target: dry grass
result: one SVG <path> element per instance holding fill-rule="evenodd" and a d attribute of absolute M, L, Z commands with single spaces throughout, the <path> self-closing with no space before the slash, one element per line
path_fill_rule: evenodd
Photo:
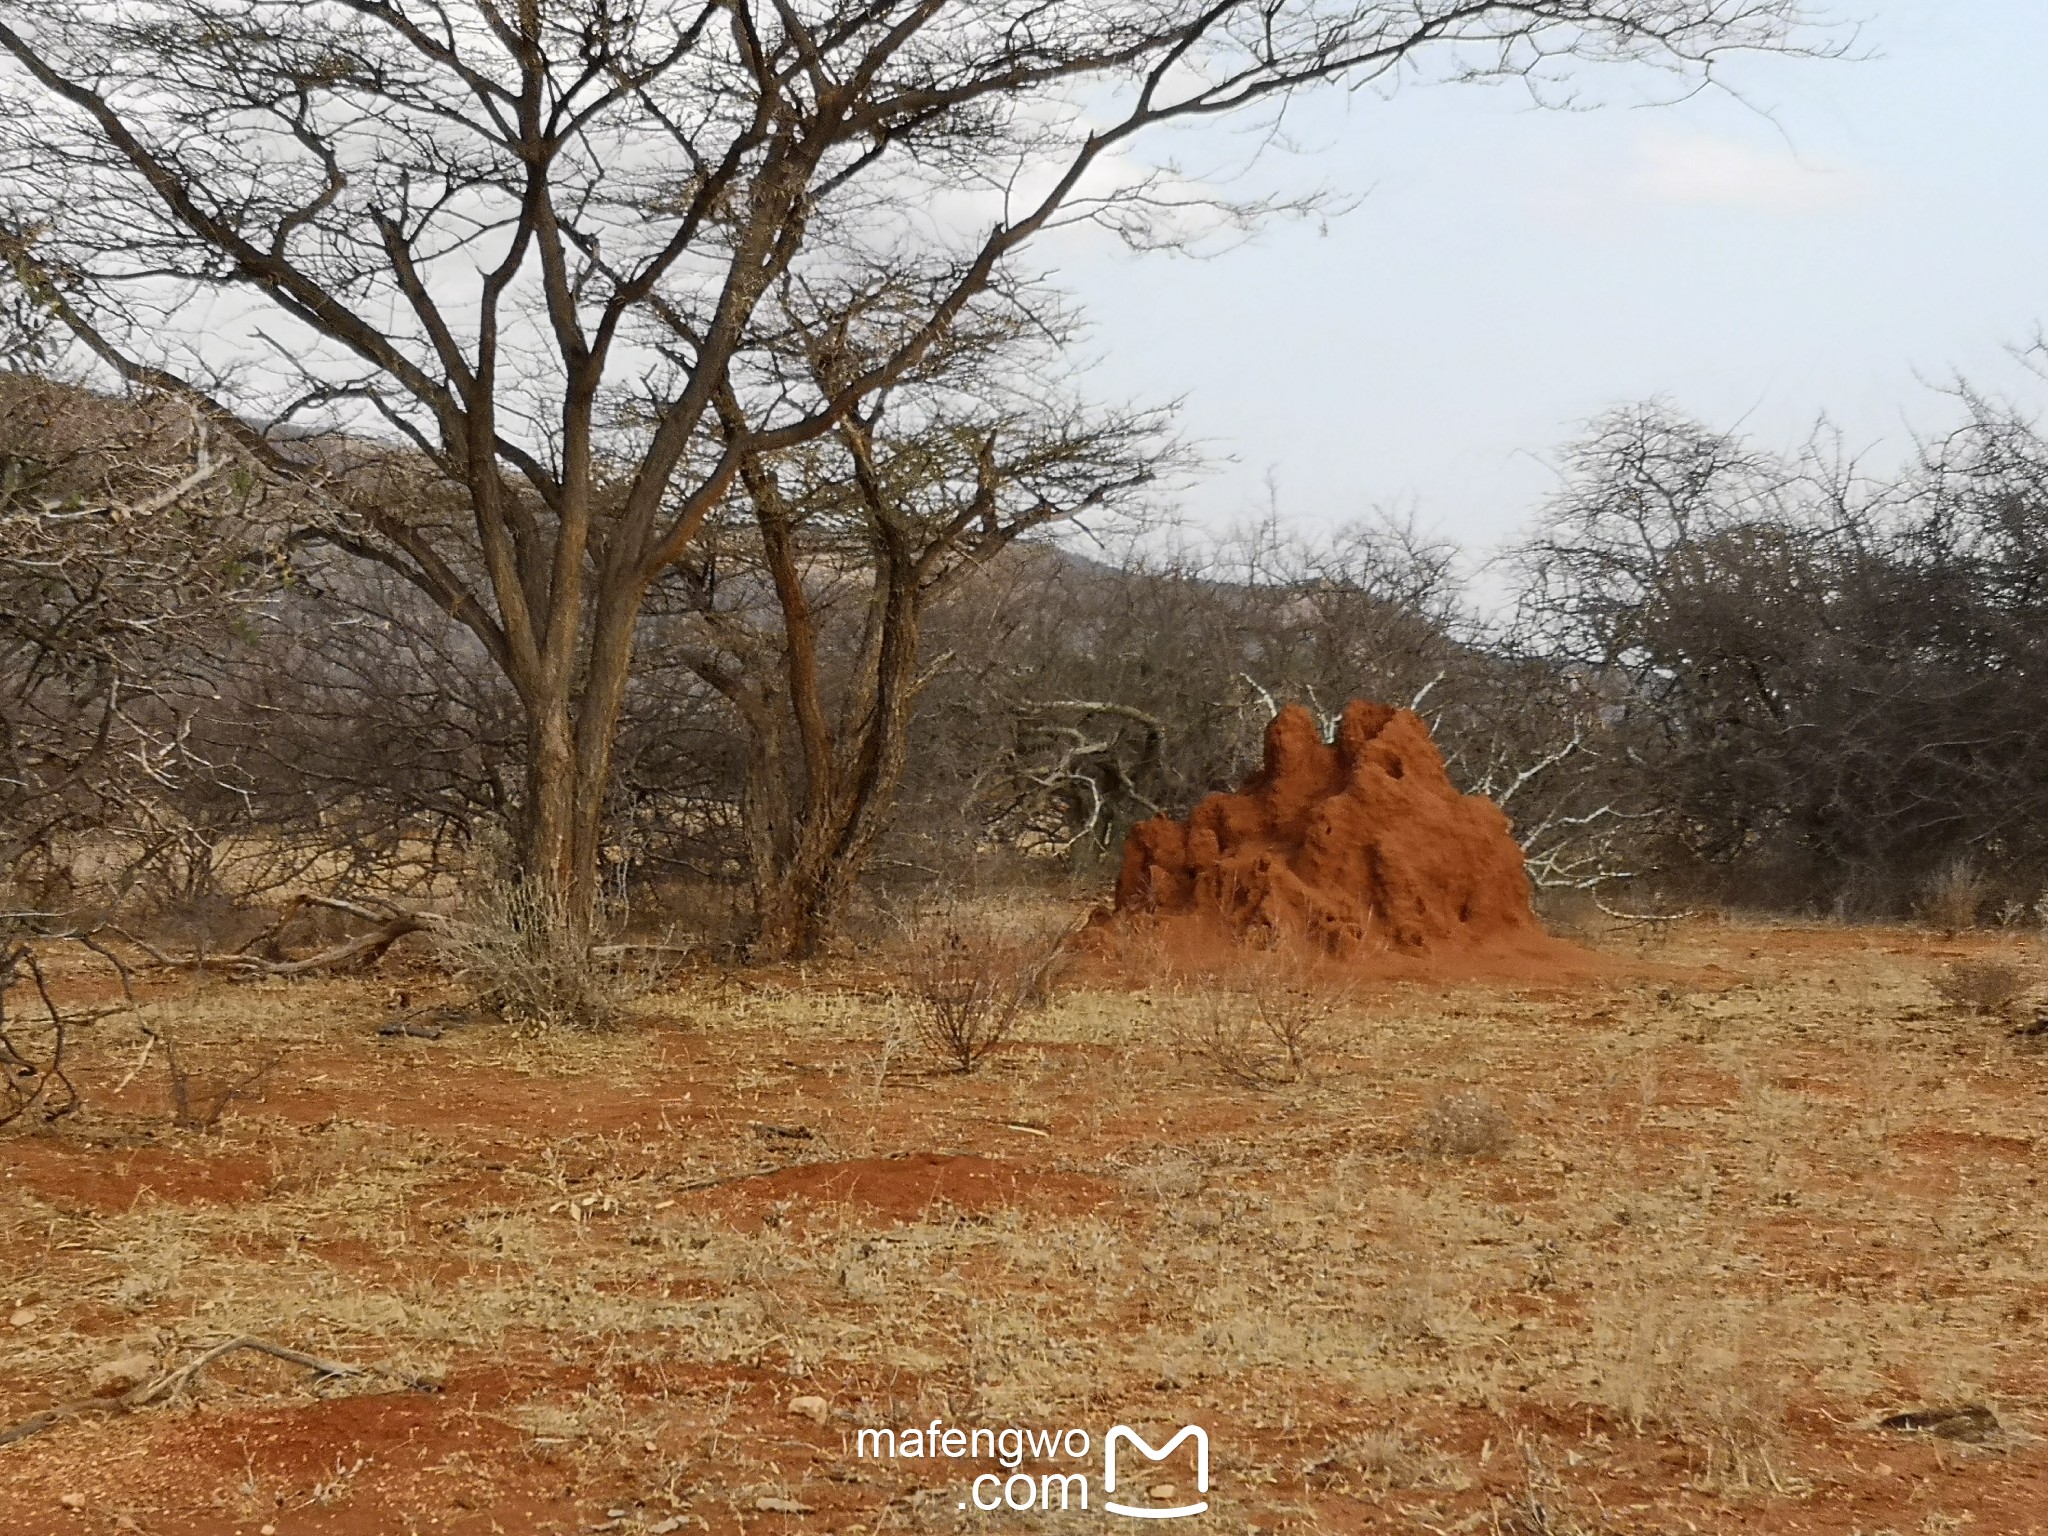
<path fill-rule="evenodd" d="M 1446 1158 L 1497 1158 L 1505 1154 L 1514 1144 L 1515 1134 L 1511 1117 L 1492 1095 L 1480 1090 L 1465 1090 L 1435 1097 L 1422 1115 L 1415 1130 L 1415 1145 L 1426 1154 Z"/>
<path fill-rule="evenodd" d="M 1984 1014 L 2002 1014 L 2026 992 L 2029 982 L 2026 973 L 2016 965 L 1996 958 L 1953 961 L 1934 977 L 1934 989 L 1944 1002 L 1954 1007 Z"/>
<path fill-rule="evenodd" d="M 1181 1054 L 1200 1060 L 1221 1079 L 1241 1087 L 1264 1090 L 1306 1084 L 1316 1076 L 1316 1059 L 1327 1043 L 1334 1021 L 1352 1001 L 1347 987 L 1314 969 L 1315 961 L 1269 950 L 1249 952 L 1227 975 L 1194 985 L 1179 971 L 1168 971 L 1180 996 L 1176 1042 Z"/>
<path fill-rule="evenodd" d="M 68 1529 L 59 1494 L 89 1492 L 86 1520 L 178 1528 L 463 1529 L 618 1529 L 886 1532 L 1094 1529 L 1078 1517 L 991 1522 L 960 1510 L 965 1466 L 860 1461 L 845 1442 L 854 1425 L 924 1422 L 1102 1426 L 1106 1412 L 1209 1427 L 1220 1530 L 1786 1532 L 1852 1503 L 1864 1529 L 2024 1531 L 2048 1503 L 2048 1390 L 2034 1148 L 2048 1136 L 2041 1061 L 1928 1004 L 1924 956 L 1847 931 L 1787 935 L 1735 927 L 1675 932 L 1662 974 L 1542 1000 L 1499 989 L 1405 990 L 1334 1003 L 1320 1025 L 1314 1093 L 1258 1098 L 1181 1062 L 1170 1022 L 1205 1003 L 1199 994 L 1055 996 L 969 1077 L 890 1077 L 873 1066 L 897 1013 L 870 993 L 747 977 L 652 996 L 635 1028 L 533 1035 L 479 1023 L 432 1042 L 376 1037 L 383 989 L 362 983 L 178 991 L 145 1010 L 192 1052 L 288 1048 L 292 1062 L 199 1139 L 169 1129 L 157 1078 L 112 1095 L 140 1043 L 127 1026 L 85 1040 L 75 1061 L 87 1108 L 52 1130 L 9 1137 L 0 1204 L 0 1326 L 1 1422 L 67 1396 L 97 1361 L 240 1333 L 446 1379 L 448 1392 L 317 1401 L 291 1374 L 254 1361 L 207 1376 L 197 1412 L 133 1413 L 8 1446 L 0 1527 Z M 968 1206 L 916 1195 L 889 1212 L 802 1178 L 856 1159 L 911 1170 L 909 1155 L 955 1154 L 1025 1174 L 1014 1194 Z M 1985 1448 L 1869 1428 L 1901 1406 L 1987 1402 L 2012 1432 Z M 1515 1104 L 1511 1156 L 1477 1132 Z M 799 1394 L 830 1404 L 824 1426 L 787 1411 Z M 802 1502 L 817 1514 L 784 1518 L 759 1500 Z"/>
<path fill-rule="evenodd" d="M 1921 915 L 1947 937 L 1975 926 L 1990 895 L 1990 886 L 1969 862 L 1959 860 L 1945 865 L 1928 880 L 1919 902 Z"/>

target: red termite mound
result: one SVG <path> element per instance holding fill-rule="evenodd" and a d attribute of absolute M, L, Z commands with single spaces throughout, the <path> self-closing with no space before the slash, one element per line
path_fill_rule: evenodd
<path fill-rule="evenodd" d="M 1359 700 L 1346 707 L 1333 744 L 1323 742 L 1314 717 L 1298 705 L 1281 710 L 1266 730 L 1263 767 L 1235 794 L 1210 794 L 1182 822 L 1161 816 L 1136 825 L 1129 834 L 1107 929 L 1149 926 L 1213 935 L 1219 926 L 1234 940 L 1259 944 L 1304 943 L 1338 960 L 1551 950 L 1532 909 L 1530 883 L 1507 817 L 1496 804 L 1456 790 L 1425 724 L 1414 712 Z"/>

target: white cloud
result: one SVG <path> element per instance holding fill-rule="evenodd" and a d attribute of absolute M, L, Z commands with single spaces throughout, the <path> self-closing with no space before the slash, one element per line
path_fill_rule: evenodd
<path fill-rule="evenodd" d="M 1803 161 L 1789 147 L 1766 151 L 1733 140 L 1701 134 L 1647 137 L 1637 142 L 1630 191 L 1654 201 L 1681 206 L 1724 207 L 1793 215 L 1825 211 L 1857 199 L 1864 189 L 1861 177 L 1848 168 Z"/>

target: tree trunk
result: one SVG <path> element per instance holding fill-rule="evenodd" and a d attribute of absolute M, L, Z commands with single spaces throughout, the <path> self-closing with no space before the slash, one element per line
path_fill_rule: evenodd
<path fill-rule="evenodd" d="M 850 789 L 836 800 L 823 823 L 804 827 L 796 849 L 768 869 L 754 872 L 755 918 L 752 949 L 759 958 L 771 960 L 802 960 L 814 958 L 839 925 L 847 899 L 861 876 L 873 840 L 849 840 L 845 830 L 855 820 L 860 794 Z"/>
<path fill-rule="evenodd" d="M 829 911 L 824 884 L 816 871 L 782 870 L 764 885 L 756 884 L 753 950 L 760 958 L 796 960 L 814 959 L 830 931 L 833 914 Z"/>
<path fill-rule="evenodd" d="M 602 921 L 601 884 L 606 802 L 612 758 L 633 661 L 633 632 L 639 609 L 635 594 L 620 593 L 601 596 L 597 632 L 578 695 L 565 686 L 556 697 L 529 702 L 528 760 L 526 770 L 526 816 L 520 848 L 520 878 L 548 892 L 573 943 L 588 944 Z"/>
<path fill-rule="evenodd" d="M 573 839 L 576 769 L 574 733 L 564 702 L 547 700 L 537 708 L 530 704 L 525 769 L 525 803 L 518 858 L 520 880 L 561 903 L 565 916 L 579 905 L 577 894 L 578 878 Z"/>
<path fill-rule="evenodd" d="M 824 715 L 815 668 L 800 660 L 792 664 L 789 708 L 797 730 L 755 729 L 749 766 L 750 787 L 745 804 L 755 900 L 754 951 L 765 959 L 811 959 L 834 930 L 882 832 L 905 766 L 910 720 L 917 693 L 916 675 L 921 604 L 914 569 L 908 561 L 891 561 L 880 576 L 882 613 L 863 685 L 854 689 L 841 716 L 841 730 L 828 751 L 799 761 L 789 737 Z M 788 820 L 779 828 L 763 824 L 772 807 Z"/>

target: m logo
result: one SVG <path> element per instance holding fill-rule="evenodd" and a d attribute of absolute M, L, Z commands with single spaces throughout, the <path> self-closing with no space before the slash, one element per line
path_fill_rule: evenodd
<path fill-rule="evenodd" d="M 1155 1449 L 1134 1431 L 1124 1425 L 1111 1427 L 1105 1439 L 1104 1495 L 1113 1495 L 1117 1487 L 1117 1456 L 1119 1440 L 1126 1441 L 1148 1461 L 1159 1462 L 1170 1456 L 1185 1440 L 1194 1439 L 1196 1454 L 1196 1492 L 1206 1494 L 1209 1482 L 1209 1459 L 1207 1435 L 1200 1426 L 1185 1426 L 1161 1448 Z M 1137 1518 L 1166 1519 L 1199 1515 L 1208 1509 L 1206 1499 L 1173 1507 L 1153 1507 L 1122 1504 L 1106 1498 L 1103 1508 L 1109 1513 Z"/>

